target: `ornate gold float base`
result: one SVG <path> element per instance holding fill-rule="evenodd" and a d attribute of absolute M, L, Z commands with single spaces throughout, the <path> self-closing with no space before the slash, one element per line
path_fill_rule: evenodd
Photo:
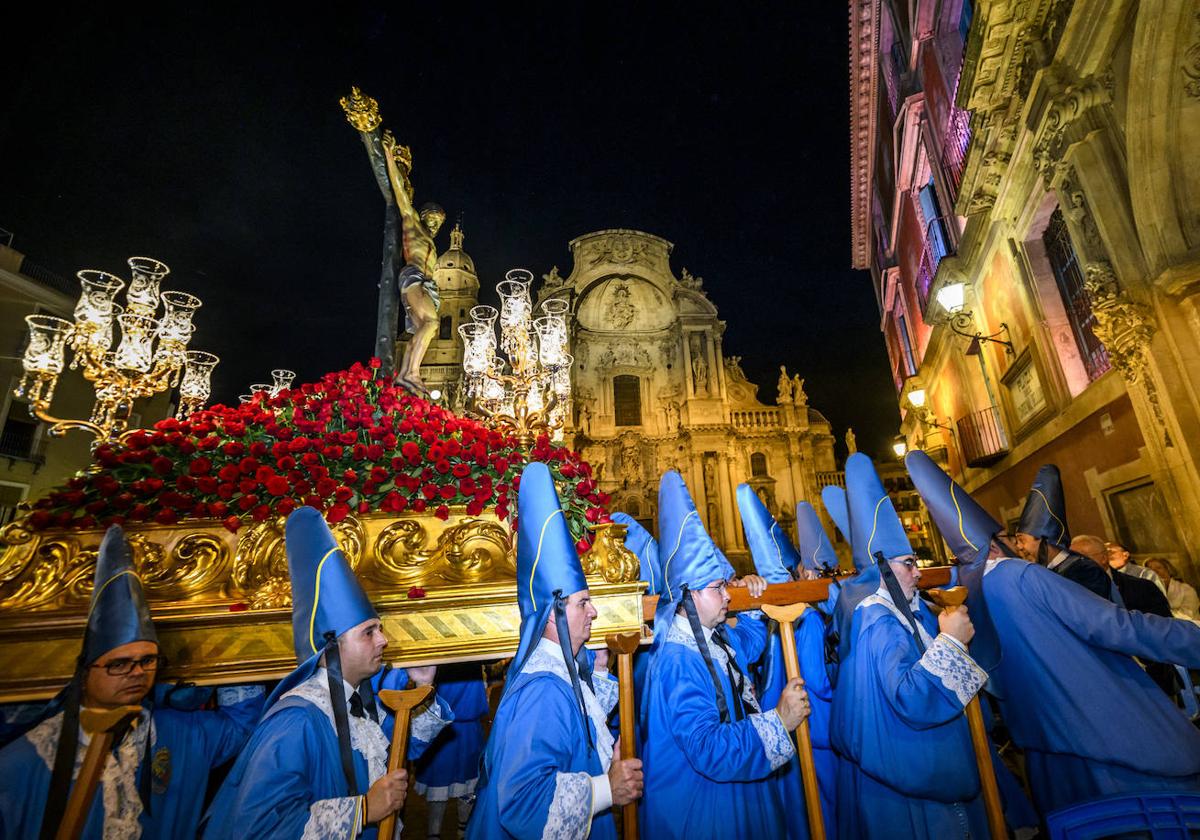
<path fill-rule="evenodd" d="M 170 663 L 160 678 L 211 684 L 280 679 L 295 666 L 282 520 L 246 527 L 236 536 L 215 522 L 197 521 L 127 530 L 134 561 L 149 596 L 161 648 Z M 381 616 L 390 643 L 385 659 L 399 665 L 498 658 L 515 653 L 519 628 L 514 561 L 509 529 L 493 516 L 467 517 L 457 514 L 445 522 L 430 516 L 353 516 L 335 526 L 335 534 Z M 50 697 L 70 678 L 82 639 L 101 531 L 28 532 L 14 522 L 0 534 L 0 703 Z M 622 544 L 623 525 L 597 527 L 593 549 L 582 559 L 599 616 L 593 623 L 593 638 L 598 646 L 606 633 L 641 629 L 643 583 L 638 581 L 638 561 Z M 423 588 L 426 596 L 409 598 L 411 587 Z"/>

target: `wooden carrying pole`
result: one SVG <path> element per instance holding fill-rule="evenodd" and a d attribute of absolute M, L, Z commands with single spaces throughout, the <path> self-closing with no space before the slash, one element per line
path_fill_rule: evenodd
<path fill-rule="evenodd" d="M 378 692 L 378 699 L 392 711 L 395 719 L 387 769 L 388 774 L 402 767 L 406 759 L 409 734 L 409 726 L 412 710 L 424 704 L 433 693 L 433 686 L 425 685 L 409 690 L 393 690 L 383 689 Z M 397 812 L 393 812 L 380 821 L 378 834 L 379 840 L 393 840 L 397 821 Z"/>
<path fill-rule="evenodd" d="M 636 744 L 633 673 L 633 656 L 640 643 L 640 633 L 633 631 L 610 634 L 606 637 L 606 645 L 617 654 L 617 673 L 619 684 L 619 729 L 622 760 L 636 758 Z M 638 840 L 639 833 L 636 802 L 622 806 L 623 840 Z"/>
<path fill-rule="evenodd" d="M 116 731 L 141 714 L 141 705 L 129 705 L 110 709 L 81 708 L 80 713 L 80 723 L 90 739 L 81 768 L 69 795 L 62 820 L 56 834 L 56 840 L 78 840 L 84 829 L 106 761 L 112 749 Z"/>
<path fill-rule="evenodd" d="M 966 713 L 975 757 L 980 776 L 982 791 L 990 832 L 993 840 L 1006 840 L 1008 834 L 991 756 L 989 741 L 983 719 L 980 701 L 977 695 L 967 704 Z M 928 594 L 933 601 L 947 611 L 959 609 L 967 598 L 968 590 L 960 585 L 947 589 L 929 589 Z"/>
<path fill-rule="evenodd" d="M 795 731 L 810 837 L 814 840 L 825 840 L 825 831 L 813 753 L 809 721 L 806 716 Z M 786 606 L 764 604 L 762 608 L 766 615 L 778 622 L 786 673 L 789 681 L 800 676 L 800 672 L 795 640 L 795 623 L 808 607 L 803 603 Z"/>

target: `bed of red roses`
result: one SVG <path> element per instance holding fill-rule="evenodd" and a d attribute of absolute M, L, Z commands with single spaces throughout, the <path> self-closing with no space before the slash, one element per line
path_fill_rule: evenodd
<path fill-rule="evenodd" d="M 519 474 L 526 460 L 544 461 L 554 474 L 571 531 L 581 553 L 591 545 L 587 524 L 605 521 L 608 496 L 598 490 L 589 465 L 574 452 L 540 437 L 531 452 L 523 454 L 510 434 L 414 397 L 381 374 L 377 358 L 271 396 L 260 391 L 251 402 L 202 410 L 184 420 L 168 419 L 125 436 L 122 444 L 104 444 L 94 452 L 98 470 L 77 476 L 35 503 L 26 521 L 31 528 L 90 528 L 147 521 L 170 526 L 183 519 L 219 519 L 234 533 L 243 524 L 285 515 L 305 504 L 323 511 L 328 522 L 337 523 L 352 513 L 428 513 L 446 520 L 453 506 L 463 506 L 469 516 L 493 509 L 498 517 L 514 525 Z"/>

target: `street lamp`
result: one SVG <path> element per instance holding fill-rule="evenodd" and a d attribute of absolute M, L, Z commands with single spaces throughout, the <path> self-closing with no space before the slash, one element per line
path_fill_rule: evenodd
<path fill-rule="evenodd" d="M 902 435 L 897 435 L 892 445 L 893 451 L 898 459 L 902 459 L 907 452 L 908 448 L 906 440 Z"/>
<path fill-rule="evenodd" d="M 972 311 L 965 309 L 965 284 L 960 281 L 942 286 L 936 293 L 936 300 L 949 317 L 944 322 L 954 333 L 970 340 L 965 355 L 979 355 L 981 342 L 992 342 L 1004 346 L 1009 357 L 1015 355 L 1014 349 L 1007 324 L 1002 322 L 998 331 L 987 336 L 975 328 Z M 997 337 L 1005 335 L 1004 340 Z M 972 334 L 971 329 L 976 329 Z"/>

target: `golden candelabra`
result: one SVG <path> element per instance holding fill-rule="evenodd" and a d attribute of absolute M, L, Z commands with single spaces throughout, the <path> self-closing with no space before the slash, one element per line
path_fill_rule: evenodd
<path fill-rule="evenodd" d="M 573 359 L 567 352 L 568 334 L 566 315 L 568 304 L 564 299 L 550 299 L 542 303 L 543 315 L 534 319 L 529 289 L 534 275 L 526 269 L 512 269 L 497 287 L 501 300 L 501 310 L 482 304 L 471 309 L 472 321 L 458 327 L 464 346 L 463 368 L 469 410 L 492 420 L 514 432 L 520 447 L 529 448 L 540 433 L 553 434 L 563 427 L 570 400 L 570 369 Z M 496 325 L 499 321 L 499 347 L 509 360 L 497 355 Z"/>
<path fill-rule="evenodd" d="M 124 308 L 114 300 L 126 283 L 117 276 L 100 270 L 82 270 L 77 273 L 82 289 L 71 320 L 40 314 L 26 316 L 30 337 L 22 361 L 24 374 L 13 394 L 29 401 L 31 414 L 50 425 L 49 434 L 58 438 L 73 428 L 88 431 L 95 437 L 94 446 L 117 439 L 126 431 L 134 401 L 180 386 L 179 418 L 203 407 L 210 395 L 211 372 L 220 359 L 211 353 L 186 349 L 194 329 L 192 318 L 202 301 L 189 293 L 158 290 L 170 269 L 160 261 L 143 256 L 128 259 L 131 272 Z M 89 420 L 56 418 L 49 413 L 68 345 L 72 351 L 71 369 L 80 369 L 83 376 L 94 385 L 94 407 Z M 114 346 L 114 324 L 120 331 Z"/>

